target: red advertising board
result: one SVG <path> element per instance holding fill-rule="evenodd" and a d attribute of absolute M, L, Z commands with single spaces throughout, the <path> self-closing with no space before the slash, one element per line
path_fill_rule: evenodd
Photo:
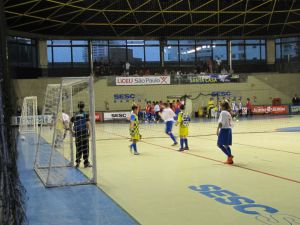
<path fill-rule="evenodd" d="M 102 112 L 95 112 L 95 121 L 98 122 L 102 122 L 103 120 Z"/>
<path fill-rule="evenodd" d="M 279 114 L 283 115 L 284 114 L 288 114 L 288 106 L 281 105 L 279 106 L 253 106 L 252 111 L 252 112 L 254 115 L 271 114 Z"/>

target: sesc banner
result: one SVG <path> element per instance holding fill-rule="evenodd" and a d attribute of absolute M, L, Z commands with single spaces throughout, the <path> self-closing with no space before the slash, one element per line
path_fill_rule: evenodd
<path fill-rule="evenodd" d="M 170 80 L 170 76 L 146 76 L 142 77 L 116 77 L 116 85 L 119 86 L 129 86 L 146 85 L 168 85 L 171 83 Z"/>
<path fill-rule="evenodd" d="M 128 117 L 129 119 L 131 113 L 130 112 L 126 112 L 125 111 L 121 112 L 104 112 L 104 121 L 117 120 L 128 120 Z"/>

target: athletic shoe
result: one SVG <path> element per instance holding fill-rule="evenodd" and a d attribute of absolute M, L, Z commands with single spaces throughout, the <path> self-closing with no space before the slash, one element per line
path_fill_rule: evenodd
<path fill-rule="evenodd" d="M 172 144 L 172 146 L 176 146 L 178 143 L 179 142 L 174 142 L 176 143 Z"/>
<path fill-rule="evenodd" d="M 180 148 L 181 149 L 177 150 L 181 152 L 184 151 L 184 148 Z"/>
<path fill-rule="evenodd" d="M 76 163 L 75 168 L 79 168 L 79 163 Z"/>
<path fill-rule="evenodd" d="M 134 151 L 134 155 L 139 155 L 141 153 L 135 152 Z"/>
<path fill-rule="evenodd" d="M 234 163 L 233 160 L 233 156 L 230 156 L 228 157 L 226 162 L 223 163 L 227 164 L 233 164 Z"/>
<path fill-rule="evenodd" d="M 84 165 L 84 168 L 92 167 L 93 166 L 89 163 L 88 163 Z"/>
<path fill-rule="evenodd" d="M 185 147 L 182 149 L 186 150 L 189 150 L 189 147 Z"/>

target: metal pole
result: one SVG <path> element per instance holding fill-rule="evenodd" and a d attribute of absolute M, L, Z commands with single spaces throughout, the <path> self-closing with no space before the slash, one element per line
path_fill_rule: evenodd
<path fill-rule="evenodd" d="M 94 69 L 93 54 L 93 50 L 92 41 L 90 40 L 88 41 L 89 51 L 89 56 L 90 70 L 90 74 L 94 74 Z"/>
<path fill-rule="evenodd" d="M 229 63 L 230 73 L 234 72 L 233 71 L 232 66 L 232 43 L 233 42 L 229 41 Z"/>

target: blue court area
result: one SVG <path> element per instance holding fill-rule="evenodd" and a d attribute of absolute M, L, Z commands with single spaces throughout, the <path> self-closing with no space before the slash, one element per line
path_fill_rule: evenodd
<path fill-rule="evenodd" d="M 35 151 L 35 147 L 30 139 L 28 138 L 24 141 L 19 140 L 18 145 L 18 150 L 19 154 L 18 163 L 19 172 L 21 181 L 26 190 L 26 209 L 28 221 L 30 225 L 83 225 L 129 225 L 138 224 L 134 219 L 123 210 L 115 203 L 102 191 L 95 185 L 88 185 L 74 186 L 55 188 L 45 188 L 36 174 L 33 169 Z M 75 173 L 73 174 L 79 173 L 75 168 L 70 174 Z"/>
<path fill-rule="evenodd" d="M 282 132 L 300 132 L 300 126 L 296 127 L 292 127 L 280 128 L 275 131 Z"/>

